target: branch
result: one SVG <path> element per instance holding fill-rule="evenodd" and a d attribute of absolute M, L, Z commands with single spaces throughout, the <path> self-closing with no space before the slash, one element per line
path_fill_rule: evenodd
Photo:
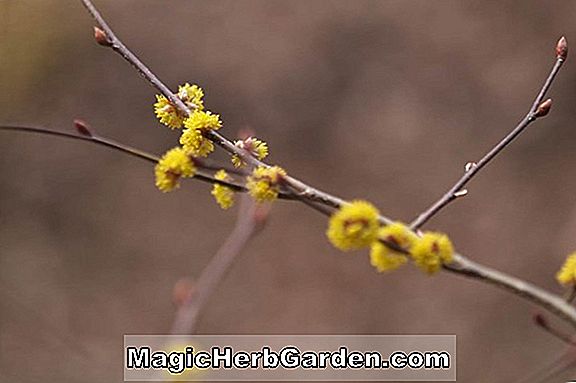
<path fill-rule="evenodd" d="M 571 347 L 574 348 L 576 344 L 572 336 L 564 331 L 561 330 L 550 324 L 550 323 L 544 314 L 540 312 L 538 312 L 533 315 L 533 320 L 536 325 L 542 329 L 566 344 Z"/>
<path fill-rule="evenodd" d="M 576 309 L 559 296 L 550 293 L 528 282 L 477 263 L 459 254 L 455 254 L 453 263 L 448 265 L 444 265 L 443 268 L 448 271 L 459 274 L 488 283 L 513 293 L 536 304 L 542 308 L 563 319 L 576 328 Z"/>
<path fill-rule="evenodd" d="M 157 163 L 160 158 L 154 155 L 100 136 L 95 135 L 88 130 L 84 131 L 89 133 L 76 134 L 39 127 L 17 126 L 0 126 L 0 131 L 15 131 L 29 133 L 49 135 L 70 139 L 88 142 L 98 145 L 104 146 L 152 163 Z M 246 192 L 247 190 L 243 185 L 217 179 L 210 175 L 199 172 L 192 178 L 213 184 L 220 184 L 229 187 L 238 192 Z M 195 165 L 201 170 L 213 170 L 223 168 L 217 166 L 213 161 L 206 165 L 204 164 L 204 160 L 195 159 Z"/>
<path fill-rule="evenodd" d="M 116 35 L 93 4 L 91 0 L 81 0 L 98 25 L 95 29 L 95 39 L 100 45 L 111 48 L 135 68 L 140 75 L 163 95 L 184 115 L 190 115 L 191 111 L 140 59 L 128 49 Z M 299 199 L 303 198 L 320 203 L 333 208 L 339 208 L 348 203 L 341 198 L 319 190 L 297 179 L 290 176 L 285 176 L 284 181 L 290 191 Z M 261 166 L 268 167 L 271 166 L 257 159 L 251 155 L 245 150 L 237 147 L 234 143 L 218 132 L 213 130 L 206 131 L 206 137 L 210 139 L 229 153 L 238 155 L 243 161 L 253 166 Z M 381 215 L 380 219 L 381 223 L 388 224 L 393 221 Z"/>
<path fill-rule="evenodd" d="M 444 269 L 481 280 L 512 292 L 517 295 L 538 304 L 545 309 L 564 319 L 576 327 L 576 310 L 558 297 L 522 280 L 491 269 L 473 262 L 456 253 L 456 262 Z M 449 196 L 442 198 L 413 223 L 413 227 L 417 228 L 453 199 L 454 194 L 461 192 L 463 186 L 483 167 L 505 147 L 536 118 L 545 115 L 550 107 L 550 102 L 540 103 L 567 55 L 567 48 L 565 39 L 561 39 L 557 46 L 557 60 L 551 73 L 538 96 L 531 111 L 513 132 L 485 156 L 482 161 L 465 174 L 462 180 L 453 187 Z M 110 47 L 136 68 L 141 75 L 166 97 L 184 114 L 189 114 L 190 110 L 119 40 L 93 5 L 90 0 L 81 0 L 98 24 L 101 30 L 96 29 L 96 40 L 102 45 Z M 342 199 L 314 188 L 288 175 L 284 181 L 296 195 L 308 200 L 320 203 L 333 208 L 339 208 L 348 203 Z M 236 154 L 246 162 L 254 166 L 270 166 L 252 157 L 242 149 L 238 148 L 230 141 L 215 131 L 209 131 L 208 137 L 231 154 Z M 393 222 L 388 218 L 380 215 L 380 223 L 385 224 Z"/>
<path fill-rule="evenodd" d="M 464 192 L 464 186 L 483 168 L 504 149 L 533 122 L 539 117 L 543 117 L 548 114 L 552 103 L 551 99 L 544 101 L 543 100 L 552 83 L 567 57 L 567 45 L 566 40 L 563 36 L 559 41 L 556 47 L 556 61 L 526 116 L 520 122 L 516 127 L 489 151 L 476 163 L 471 163 L 467 164 L 465 173 L 444 195 L 416 218 L 410 225 L 413 230 L 417 230 L 442 209 Z"/>
<path fill-rule="evenodd" d="M 200 314 L 238 255 L 242 252 L 249 241 L 262 227 L 267 217 L 266 207 L 254 203 L 248 196 L 244 195 L 241 201 L 238 218 L 235 227 L 230 235 L 202 272 L 191 294 L 181 303 L 172 327 L 171 334 L 191 334 L 195 333 Z"/>

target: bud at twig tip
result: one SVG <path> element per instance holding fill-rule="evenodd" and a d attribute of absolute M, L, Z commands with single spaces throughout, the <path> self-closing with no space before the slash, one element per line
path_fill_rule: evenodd
<path fill-rule="evenodd" d="M 100 45 L 104 46 L 109 47 L 112 45 L 105 32 L 101 29 L 97 27 L 94 27 L 94 37 L 97 43 Z"/>
<path fill-rule="evenodd" d="M 87 124 L 83 121 L 79 119 L 75 119 L 74 121 L 74 125 L 79 134 L 89 137 L 93 137 L 93 135 Z"/>
<path fill-rule="evenodd" d="M 556 54 L 558 59 L 566 60 L 568 52 L 567 40 L 563 35 L 559 40 L 556 46 Z"/>
<path fill-rule="evenodd" d="M 552 104 L 552 99 L 547 99 L 540 104 L 536 110 L 534 114 L 534 117 L 542 117 L 546 116 L 549 112 L 551 108 Z"/>

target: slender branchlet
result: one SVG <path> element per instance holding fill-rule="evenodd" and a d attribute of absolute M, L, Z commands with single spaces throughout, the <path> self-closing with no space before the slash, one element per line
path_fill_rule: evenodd
<path fill-rule="evenodd" d="M 179 299 L 179 306 L 170 333 L 183 335 L 195 333 L 201 312 L 214 292 L 217 286 L 237 257 L 241 253 L 248 243 L 263 227 L 267 220 L 269 209 L 267 205 L 257 205 L 245 194 L 241 200 L 236 224 L 232 232 L 218 251 L 210 261 L 194 284 L 192 291 L 188 288 L 184 295 L 184 299 Z"/>
<path fill-rule="evenodd" d="M 491 149 L 477 162 L 467 164 L 465 172 L 459 180 L 441 197 L 415 219 L 410 225 L 412 229 L 416 230 L 421 227 L 441 210 L 457 198 L 456 193 L 460 192 L 475 176 L 503 150 L 534 121 L 538 118 L 546 116 L 550 110 L 552 103 L 551 99 L 543 101 L 545 96 L 557 75 L 565 60 L 567 55 L 567 44 L 565 39 L 561 38 L 556 49 L 557 54 L 555 62 L 549 74 L 541 88 L 534 102 L 526 115 L 513 130 L 509 133 Z"/>
<path fill-rule="evenodd" d="M 540 312 L 536 312 L 533 316 L 533 320 L 536 325 L 547 332 L 563 342 L 573 347 L 576 346 L 575 342 L 571 335 L 564 332 L 551 325 L 549 321 L 545 315 Z"/>
<path fill-rule="evenodd" d="M 0 126 L 0 131 L 15 131 L 27 133 L 50 135 L 70 139 L 79 140 L 103 146 L 155 164 L 160 158 L 152 154 L 95 134 L 87 125 L 86 123 L 80 120 L 75 120 L 74 125 L 79 134 L 75 134 L 68 132 L 53 130 L 41 127 L 15 126 Z M 207 161 L 203 159 L 195 159 L 195 164 L 200 171 L 194 176 L 194 179 L 213 184 L 220 184 L 239 192 L 246 192 L 247 190 L 243 184 L 230 182 L 223 180 L 219 180 L 209 173 L 216 169 L 222 169 L 223 167 Z M 283 193 L 278 198 L 288 198 Z M 234 168 L 229 170 L 234 173 Z"/>

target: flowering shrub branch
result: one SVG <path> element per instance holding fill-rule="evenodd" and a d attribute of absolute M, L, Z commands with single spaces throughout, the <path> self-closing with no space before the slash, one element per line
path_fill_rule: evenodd
<path fill-rule="evenodd" d="M 442 265 L 445 270 L 483 281 L 512 292 L 537 304 L 576 327 L 576 309 L 557 296 L 527 282 L 474 262 L 459 254 L 455 253 L 450 257 L 451 263 Z M 462 178 L 449 192 L 411 224 L 412 229 L 417 229 L 452 200 L 463 194 L 462 188 L 486 165 L 535 119 L 546 115 L 551 108 L 551 101 L 542 101 L 567 56 L 567 41 L 563 38 L 557 44 L 555 65 L 540 91 L 530 111 L 520 124 L 485 156 L 479 164 L 472 165 Z M 132 65 L 177 108 L 186 115 L 190 115 L 190 109 L 159 80 L 116 36 L 96 9 L 90 0 L 81 0 L 95 19 L 104 35 L 108 46 L 112 48 Z M 284 185 L 300 200 L 324 214 L 330 214 L 330 210 L 318 207 L 315 203 L 339 209 L 350 204 L 346 201 L 305 184 L 286 174 L 283 178 Z M 242 148 L 236 146 L 217 131 L 209 130 L 206 135 L 210 139 L 230 153 L 239 157 L 253 167 L 270 167 L 252 156 Z M 393 223 L 391 219 L 378 214 L 378 222 L 384 226 Z"/>
<path fill-rule="evenodd" d="M 552 105 L 552 99 L 543 100 L 567 57 L 568 50 L 566 38 L 562 37 L 558 42 L 556 49 L 556 60 L 550 72 L 531 107 L 527 114 L 512 131 L 499 142 L 477 162 L 470 162 L 466 165 L 464 174 L 444 195 L 416 218 L 410 225 L 413 230 L 417 230 L 442 209 L 457 198 L 467 194 L 467 190 L 464 188 L 472 178 L 504 149 L 533 122 L 538 118 L 546 116 L 549 112 Z"/>
<path fill-rule="evenodd" d="M 169 191 L 177 187 L 180 178 L 191 177 L 216 184 L 212 192 L 220 206 L 229 207 L 233 202 L 233 191 L 248 192 L 256 202 L 272 201 L 278 198 L 295 199 L 330 217 L 327 235 L 332 244 L 343 251 L 370 248 L 370 262 L 380 271 L 391 271 L 410 261 L 426 273 L 431 274 L 444 270 L 482 281 L 500 287 L 532 302 L 576 327 L 576 309 L 567 301 L 528 282 L 479 264 L 455 252 L 451 240 L 442 233 L 418 231 L 426 222 L 456 198 L 466 195 L 465 187 L 472 178 L 504 149 L 535 120 L 549 113 L 552 101 L 543 99 L 567 57 L 567 41 L 563 38 L 557 43 L 555 63 L 528 113 L 514 129 L 476 163 L 467 164 L 464 175 L 437 201 L 421 214 L 409 225 L 396 222 L 384 216 L 371 204 L 365 201 L 347 201 L 313 187 L 293 177 L 282 168 L 262 162 L 268 153 L 268 147 L 264 142 L 254 138 L 240 142 L 231 141 L 219 132 L 223 124 L 218 115 L 205 109 L 203 90 L 196 85 L 184 84 L 175 94 L 142 62 L 117 37 L 90 0 L 81 0 L 96 21 L 95 38 L 100 45 L 111 48 L 133 66 L 143 78 L 160 92 L 156 99 L 155 112 L 161 123 L 172 129 L 184 128 L 179 141 L 181 146 L 170 150 L 161 159 L 93 135 L 79 127 L 80 135 L 23 127 L 11 129 L 50 134 L 85 140 L 111 147 L 156 163 L 156 183 L 160 190 Z M 210 171 L 219 170 L 214 174 L 205 175 L 205 158 L 214 150 L 216 145 L 230 154 L 234 168 L 212 167 Z M 576 272 L 576 263 L 572 262 L 564 267 L 559 280 L 572 286 L 576 285 Z M 243 180 L 239 182 L 233 180 L 229 173 L 241 176 Z"/>

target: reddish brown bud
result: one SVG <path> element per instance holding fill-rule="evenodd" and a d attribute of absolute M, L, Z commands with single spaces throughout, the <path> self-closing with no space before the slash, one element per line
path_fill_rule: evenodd
<path fill-rule="evenodd" d="M 104 46 L 109 47 L 112 45 L 105 32 L 101 29 L 97 27 L 94 27 L 94 37 L 97 43 L 100 45 Z"/>
<path fill-rule="evenodd" d="M 545 316 L 541 313 L 538 312 L 533 315 L 533 319 L 536 325 L 546 329 L 549 328 L 549 325 L 547 320 Z"/>
<path fill-rule="evenodd" d="M 540 104 L 534 113 L 534 117 L 538 118 L 546 116 L 549 112 L 551 108 L 552 104 L 552 99 L 547 99 Z"/>
<path fill-rule="evenodd" d="M 74 120 L 74 125 L 76 129 L 81 135 L 89 137 L 92 137 L 93 135 L 88 126 L 84 121 L 77 119 Z"/>
<path fill-rule="evenodd" d="M 567 40 L 563 35 L 559 40 L 557 44 L 555 49 L 556 53 L 558 59 L 566 60 L 568 52 Z"/>
<path fill-rule="evenodd" d="M 176 282 L 173 288 L 172 299 L 173 303 L 178 307 L 179 307 L 188 303 L 195 291 L 196 286 L 193 280 L 186 278 L 182 278 Z"/>

